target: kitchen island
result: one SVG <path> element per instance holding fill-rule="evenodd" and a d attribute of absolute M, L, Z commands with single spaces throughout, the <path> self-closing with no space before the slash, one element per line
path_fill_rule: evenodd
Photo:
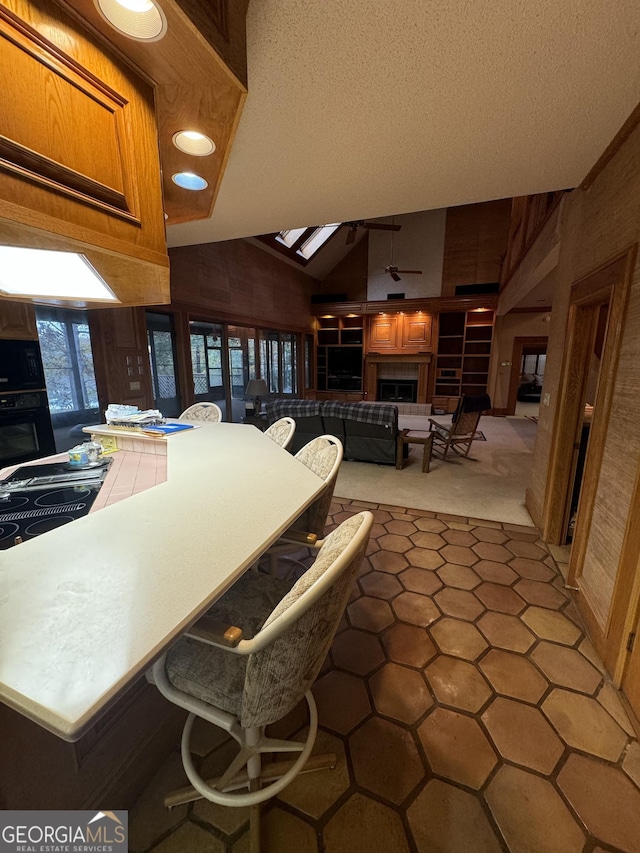
<path fill-rule="evenodd" d="M 167 441 L 167 481 L 1 553 L 0 557 L 0 701 L 66 741 L 78 741 L 146 670 L 152 661 L 205 612 L 311 502 L 325 483 L 261 432 L 246 426 L 223 423 L 203 425 L 153 442 Z"/>

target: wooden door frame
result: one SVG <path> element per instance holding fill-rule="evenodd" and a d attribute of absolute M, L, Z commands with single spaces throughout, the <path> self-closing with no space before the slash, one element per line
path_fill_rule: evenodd
<path fill-rule="evenodd" d="M 582 420 L 588 368 L 588 358 L 600 306 L 609 301 L 609 312 L 588 449 L 585 461 L 583 482 L 578 505 L 575 536 L 572 545 L 568 581 L 580 594 L 577 600 L 592 641 L 617 683 L 621 681 L 624 659 L 624 629 L 635 611 L 629 600 L 637 558 L 637 534 L 628 518 L 608 619 L 604 626 L 591 604 L 592 597 L 582 575 L 609 423 L 624 323 L 638 245 L 634 244 L 573 284 L 571 291 L 571 300 L 566 332 L 567 343 L 564 352 L 545 497 L 544 520 L 544 537 L 547 542 L 558 543 L 561 537 L 577 436 Z M 640 500 L 640 479 L 636 484 L 636 495 Z"/>
<path fill-rule="evenodd" d="M 543 528 L 545 541 L 559 545 L 562 529 L 562 521 L 571 472 L 571 459 L 577 430 L 576 425 L 581 419 L 587 369 L 586 363 L 586 349 L 590 342 L 584 334 L 584 328 L 576 329 L 580 309 L 601 304 L 609 298 L 610 312 L 607 333 L 603 349 L 600 373 L 600 394 L 594 414 L 589 452 L 585 461 L 585 470 L 599 471 L 609 417 L 623 325 L 636 253 L 636 243 L 574 283 L 571 289 L 571 301 L 565 336 L 567 343 L 564 349 L 551 445 L 551 452 L 546 483 Z M 589 510 L 588 518 L 581 517 L 581 522 L 590 521 L 592 507 L 588 508 L 586 501 L 581 501 L 583 513 Z M 592 440 L 597 432 L 599 439 L 597 445 Z M 594 497 L 597 478 L 591 490 Z"/>
<path fill-rule="evenodd" d="M 507 416 L 515 414 L 520 373 L 520 366 L 524 347 L 529 346 L 548 345 L 548 336 L 520 336 L 514 338 L 511 362 L 511 369 L 506 412 Z"/>

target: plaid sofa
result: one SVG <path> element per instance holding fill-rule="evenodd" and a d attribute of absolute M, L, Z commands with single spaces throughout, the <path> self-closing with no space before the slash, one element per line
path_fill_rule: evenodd
<path fill-rule="evenodd" d="M 284 416 L 292 417 L 296 422 L 296 429 L 290 451 L 295 453 L 311 439 L 323 434 L 331 434 L 340 439 L 344 447 L 344 459 L 386 464 L 395 464 L 396 442 L 398 431 L 398 410 L 396 406 L 387 404 L 347 403 L 335 401 L 292 400 L 278 399 L 266 402 L 266 412 L 269 425 Z"/>

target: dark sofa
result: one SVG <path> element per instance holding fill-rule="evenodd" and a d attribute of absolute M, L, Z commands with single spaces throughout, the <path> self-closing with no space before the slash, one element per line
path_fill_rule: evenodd
<path fill-rule="evenodd" d="M 345 459 L 395 465 L 396 442 L 398 433 L 398 411 L 396 406 L 391 405 L 326 401 L 276 399 L 266 403 L 266 412 L 269 425 L 284 416 L 292 417 L 296 422 L 296 429 L 290 449 L 294 454 L 311 439 L 324 434 L 334 435 L 343 443 Z"/>

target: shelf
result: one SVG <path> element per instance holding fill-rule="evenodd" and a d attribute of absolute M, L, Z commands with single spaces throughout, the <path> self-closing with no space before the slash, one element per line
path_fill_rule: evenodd
<path fill-rule="evenodd" d="M 363 328 L 353 328 L 343 329 L 340 333 L 340 343 L 343 345 L 363 345 Z"/>
<path fill-rule="evenodd" d="M 436 364 L 438 369 L 460 369 L 462 366 L 462 355 L 446 355 L 444 356 L 438 356 Z"/>
<path fill-rule="evenodd" d="M 438 355 L 462 355 L 463 345 L 463 338 L 449 339 L 446 338 L 439 341 L 438 350 Z"/>
<path fill-rule="evenodd" d="M 436 364 L 435 394 L 460 395 L 467 393 L 476 395 L 486 392 L 493 331 L 494 311 L 485 312 L 452 312 L 440 315 L 440 331 Z M 442 372 L 452 372 L 454 376 L 443 376 Z"/>
<path fill-rule="evenodd" d="M 335 329 L 318 330 L 318 346 L 335 345 L 340 344 L 340 331 Z"/>

